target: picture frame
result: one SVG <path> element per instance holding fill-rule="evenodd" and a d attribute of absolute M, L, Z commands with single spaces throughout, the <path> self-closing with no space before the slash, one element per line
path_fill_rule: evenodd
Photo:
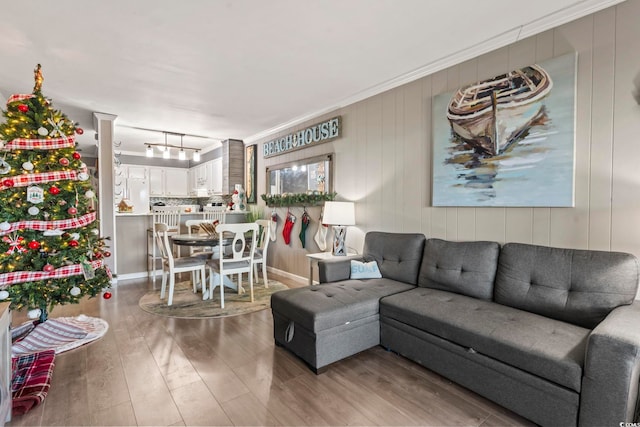
<path fill-rule="evenodd" d="M 463 86 L 456 90 L 434 96 L 432 137 L 433 145 L 432 205 L 446 207 L 573 207 L 575 194 L 575 126 L 577 53 L 570 53 Z"/>
<path fill-rule="evenodd" d="M 245 190 L 247 203 L 253 204 L 257 203 L 257 197 L 256 193 L 257 189 L 256 177 L 257 157 L 257 144 L 245 146 Z"/>

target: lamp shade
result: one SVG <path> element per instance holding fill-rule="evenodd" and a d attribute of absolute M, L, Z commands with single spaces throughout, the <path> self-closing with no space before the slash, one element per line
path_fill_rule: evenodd
<path fill-rule="evenodd" d="M 344 226 L 351 225 L 355 225 L 354 202 L 343 202 L 327 201 L 324 205 L 324 209 L 322 221 L 324 224 L 333 225 L 340 225 Z"/>

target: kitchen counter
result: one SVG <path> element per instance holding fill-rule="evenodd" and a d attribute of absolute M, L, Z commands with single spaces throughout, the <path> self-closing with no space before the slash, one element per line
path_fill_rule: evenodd
<path fill-rule="evenodd" d="M 152 213 L 146 213 L 116 213 L 115 240 L 112 244 L 111 250 L 115 257 L 116 267 L 114 272 L 120 280 L 147 277 L 147 253 L 148 231 L 151 227 Z M 188 219 L 203 219 L 203 212 L 186 212 L 181 214 L 181 232 L 186 234 L 187 230 L 185 224 Z M 226 222 L 231 223 L 237 223 L 246 221 L 245 216 L 247 212 L 227 211 Z"/>

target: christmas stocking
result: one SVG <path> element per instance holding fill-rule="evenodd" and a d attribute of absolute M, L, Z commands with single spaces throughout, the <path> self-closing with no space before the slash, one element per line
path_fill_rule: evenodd
<path fill-rule="evenodd" d="M 322 213 L 319 222 L 318 229 L 314 237 L 314 239 L 320 250 L 324 252 L 328 246 L 326 242 L 329 226 L 322 223 Z"/>
<path fill-rule="evenodd" d="M 291 237 L 290 239 L 292 229 L 294 224 L 296 220 L 296 217 L 288 211 L 285 224 L 283 228 L 283 232 L 282 232 L 284 240 L 287 245 L 291 244 L 290 243 Z"/>
<path fill-rule="evenodd" d="M 277 235 L 276 233 L 278 217 L 275 209 L 274 209 L 271 214 L 271 218 L 272 222 L 270 229 L 270 236 L 271 241 L 276 241 Z"/>
<path fill-rule="evenodd" d="M 310 222 L 310 218 L 306 210 L 305 210 L 302 217 L 301 232 L 300 230 L 299 237 L 302 243 L 302 247 L 305 248 L 306 240 L 306 230 Z"/>

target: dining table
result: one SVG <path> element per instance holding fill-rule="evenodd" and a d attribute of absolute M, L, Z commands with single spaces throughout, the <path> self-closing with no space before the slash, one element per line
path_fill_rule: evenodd
<path fill-rule="evenodd" d="M 177 234 L 169 236 L 174 244 L 180 246 L 205 247 L 215 247 L 219 246 L 220 240 L 217 235 L 201 234 Z M 223 278 L 223 285 L 236 291 L 237 291 L 237 284 L 233 282 L 230 278 L 225 275 Z M 219 274 L 215 272 L 212 272 L 213 276 L 214 289 L 219 285 Z M 213 292 L 212 288 L 207 292 Z M 228 242 L 232 242 L 230 238 Z M 223 245 L 225 241 L 223 238 Z"/>

